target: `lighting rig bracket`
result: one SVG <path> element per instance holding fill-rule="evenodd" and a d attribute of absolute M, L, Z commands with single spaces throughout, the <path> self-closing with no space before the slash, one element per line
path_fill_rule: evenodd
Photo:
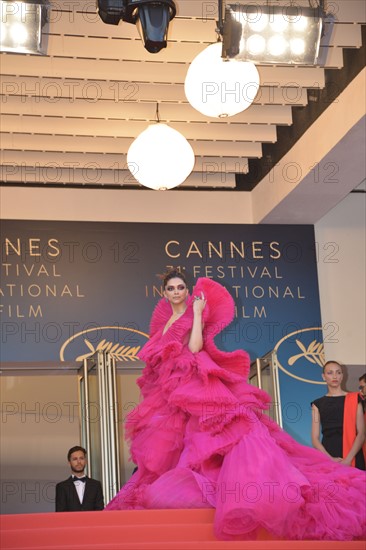
<path fill-rule="evenodd" d="M 163 48 L 167 47 L 167 35 L 169 23 L 176 15 L 176 7 L 173 0 L 97 0 L 97 11 L 102 21 L 107 24 L 117 25 L 122 21 L 137 25 L 140 34 L 143 40 L 145 48 L 151 53 L 157 53 Z"/>

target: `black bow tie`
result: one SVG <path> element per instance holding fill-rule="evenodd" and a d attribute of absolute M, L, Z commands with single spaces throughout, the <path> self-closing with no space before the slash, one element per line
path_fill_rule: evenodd
<path fill-rule="evenodd" d="M 85 483 L 87 478 L 85 477 L 87 476 L 81 477 L 73 476 L 73 480 L 74 482 L 76 481 L 80 481 Z"/>

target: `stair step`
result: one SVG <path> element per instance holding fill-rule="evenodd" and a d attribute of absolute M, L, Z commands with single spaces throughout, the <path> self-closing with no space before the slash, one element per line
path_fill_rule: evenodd
<path fill-rule="evenodd" d="M 295 541 L 275 540 L 264 530 L 260 531 L 256 541 L 224 541 L 215 539 L 213 527 L 214 509 L 191 509 L 187 510 L 139 510 L 35 514 L 1 515 L 0 550 L 181 550 L 365 550 L 365 542 L 305 541 Z"/>

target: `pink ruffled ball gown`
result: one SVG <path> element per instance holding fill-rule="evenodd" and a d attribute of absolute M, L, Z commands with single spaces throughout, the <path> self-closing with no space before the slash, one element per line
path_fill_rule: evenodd
<path fill-rule="evenodd" d="M 299 444 L 264 413 L 271 403 L 268 394 L 246 382 L 249 368 L 249 357 L 245 351 L 224 352 L 215 347 L 214 338 L 234 317 L 234 301 L 226 289 L 211 279 L 201 278 L 197 282 L 193 295 L 203 291 L 208 301 L 204 311 L 204 347 L 199 353 L 191 353 L 187 347 L 193 318 L 192 297 L 184 314 L 164 333 L 165 326 L 172 313 L 171 305 L 162 300 L 157 304 L 151 320 L 151 337 L 139 354 L 146 365 L 138 382 L 144 400 L 128 415 L 126 426 L 133 462 L 138 465 L 138 470 L 109 503 L 105 509 L 215 508 L 215 534 L 220 540 L 255 539 L 258 530 L 263 527 L 275 537 L 289 539 L 345 540 L 360 539 L 366 535 L 365 472 L 336 463 L 319 451 Z"/>

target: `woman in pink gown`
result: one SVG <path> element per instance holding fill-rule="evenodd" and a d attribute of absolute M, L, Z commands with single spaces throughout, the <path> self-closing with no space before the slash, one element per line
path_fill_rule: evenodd
<path fill-rule="evenodd" d="M 129 415 L 126 422 L 127 436 L 131 444 L 131 456 L 138 469 L 129 481 L 109 503 L 105 509 L 215 508 L 215 533 L 218 538 L 228 540 L 255 539 L 258 529 L 264 528 L 277 538 L 345 540 L 359 539 L 366 535 L 365 472 L 335 462 L 319 451 L 299 444 L 264 413 L 271 403 L 268 394 L 246 382 L 249 368 L 249 357 L 245 351 L 223 352 L 215 346 L 214 337 L 233 320 L 234 302 L 227 290 L 213 280 L 205 278 L 198 279 L 193 295 L 189 296 L 184 275 L 174 270 L 164 277 L 164 298 L 157 304 L 151 320 L 150 338 L 138 356 L 147 364 L 138 382 L 143 400 Z"/>

